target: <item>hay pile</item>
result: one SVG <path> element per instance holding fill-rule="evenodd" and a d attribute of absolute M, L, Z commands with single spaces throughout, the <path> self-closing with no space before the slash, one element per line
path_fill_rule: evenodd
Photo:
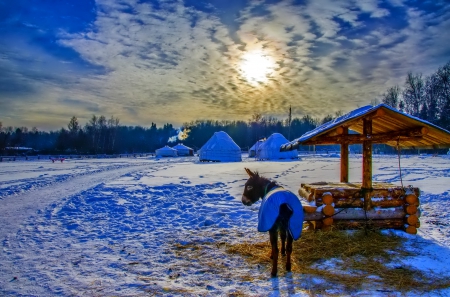
<path fill-rule="evenodd" d="M 378 231 L 359 231 L 341 231 L 323 232 L 305 231 L 300 239 L 294 243 L 292 258 L 292 272 L 304 274 L 324 280 L 326 284 L 323 289 L 335 286 L 350 291 L 358 291 L 366 286 L 375 285 L 386 289 L 386 293 L 392 290 L 403 292 L 415 291 L 420 293 L 450 287 L 450 280 L 428 273 L 424 273 L 406 265 L 408 257 L 416 256 L 413 252 L 406 250 L 403 244 L 405 239 L 397 236 L 382 234 Z M 227 245 L 226 249 L 228 253 L 242 255 L 249 263 L 266 265 L 268 275 L 271 268 L 270 246 L 267 234 L 258 242 L 249 242 Z M 279 257 L 279 275 L 284 275 L 284 257 Z"/>

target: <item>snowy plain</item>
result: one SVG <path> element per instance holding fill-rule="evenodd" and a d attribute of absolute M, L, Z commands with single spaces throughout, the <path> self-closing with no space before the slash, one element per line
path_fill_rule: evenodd
<path fill-rule="evenodd" d="M 248 207 L 243 206 L 240 199 L 247 176 L 244 167 L 257 171 L 295 193 L 302 182 L 339 181 L 339 155 L 309 155 L 293 161 L 259 161 L 244 157 L 242 162 L 217 163 L 199 163 L 197 157 L 112 159 L 83 159 L 52 163 L 48 160 L 0 162 L 0 237 L 2 248 L 0 255 L 0 296 L 228 296 L 233 294 L 243 296 L 315 296 L 314 285 L 320 281 L 306 275 L 291 273 L 270 279 L 268 269 L 248 264 L 238 255 L 228 254 L 219 246 L 223 243 L 250 241 L 261 235 L 256 232 L 258 204 Z M 407 263 L 419 269 L 450 276 L 450 156 L 414 155 L 401 157 L 401 180 L 397 156 L 373 155 L 373 181 L 416 186 L 421 189 L 421 226 L 415 236 L 399 231 L 391 231 L 406 237 L 408 242 L 418 242 L 423 251 Z M 177 252 L 176 246 L 204 245 L 201 258 L 187 258 Z M 361 155 L 351 155 L 350 160 L 350 182 L 361 181 Z M 357 296 L 387 296 L 385 292 L 374 287 L 359 291 Z M 450 289 L 430 293 L 426 296 L 450 296 Z M 353 294 L 331 288 L 330 295 L 349 296 Z M 389 292 L 388 296 L 404 296 L 398 292 Z M 258 276 L 248 282 L 246 275 Z"/>

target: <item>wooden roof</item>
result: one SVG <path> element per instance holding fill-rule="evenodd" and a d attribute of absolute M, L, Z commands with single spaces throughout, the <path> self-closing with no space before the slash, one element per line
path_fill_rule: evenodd
<path fill-rule="evenodd" d="M 373 144 L 382 143 L 392 146 L 399 146 L 405 148 L 445 148 L 450 147 L 450 132 L 438 126 L 426 121 L 399 111 L 385 104 L 381 104 L 376 106 L 367 106 L 359 108 L 345 115 L 324 124 L 294 140 L 291 142 L 281 146 L 281 151 L 296 149 L 299 145 L 324 145 L 345 143 L 352 144 L 361 143 L 366 140 L 370 140 Z M 367 136 L 362 135 L 363 131 L 363 124 L 364 120 L 372 120 L 372 134 Z M 345 128 L 358 133 L 359 134 L 344 134 Z"/>

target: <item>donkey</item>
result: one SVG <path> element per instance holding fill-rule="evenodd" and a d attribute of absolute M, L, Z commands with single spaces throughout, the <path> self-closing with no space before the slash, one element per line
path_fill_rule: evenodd
<path fill-rule="evenodd" d="M 261 198 L 262 202 L 259 210 L 258 219 L 258 232 L 269 232 L 272 251 L 271 250 L 272 267 L 271 276 L 275 278 L 277 274 L 278 256 L 279 252 L 278 245 L 278 232 L 280 232 L 281 244 L 281 254 L 286 256 L 286 271 L 291 271 L 291 262 L 292 246 L 293 240 L 300 238 L 303 224 L 303 209 L 301 203 L 296 195 L 280 186 L 276 182 L 260 176 L 258 172 L 253 172 L 249 169 L 245 168 L 249 178 L 246 183 L 242 197 L 242 204 L 249 206 L 256 202 Z"/>

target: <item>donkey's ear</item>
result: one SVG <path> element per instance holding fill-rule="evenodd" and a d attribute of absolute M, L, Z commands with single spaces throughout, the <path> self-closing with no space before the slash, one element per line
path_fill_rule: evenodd
<path fill-rule="evenodd" d="M 255 176 L 255 172 L 254 174 L 250 169 L 246 168 L 244 168 L 247 173 L 250 177 L 254 177 Z"/>

